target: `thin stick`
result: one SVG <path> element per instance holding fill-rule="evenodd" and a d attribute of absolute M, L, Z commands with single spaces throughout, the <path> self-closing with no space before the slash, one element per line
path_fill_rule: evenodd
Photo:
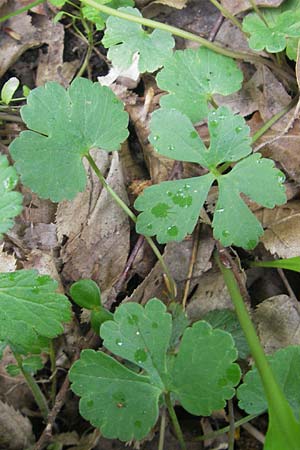
<path fill-rule="evenodd" d="M 4 16 L 0 17 L 0 23 L 5 21 L 11 18 L 29 10 L 34 7 L 45 2 L 45 0 L 36 0 L 31 3 L 28 4 L 28 5 L 21 8 L 8 14 Z"/>
<path fill-rule="evenodd" d="M 226 433 L 230 431 L 230 425 L 227 426 L 223 428 L 207 434 L 199 436 L 194 439 L 196 441 L 201 441 L 213 439 Z M 234 423 L 234 428 L 237 428 L 248 422 L 252 420 L 258 416 L 257 414 L 250 414 Z"/>
<path fill-rule="evenodd" d="M 229 431 L 228 450 L 234 450 L 235 434 L 235 430 L 234 411 L 233 404 L 232 400 L 229 400 L 228 403 L 229 427 L 230 427 Z"/>
<path fill-rule="evenodd" d="M 199 245 L 200 235 L 200 223 L 198 223 L 195 229 L 191 256 L 186 282 L 183 296 L 182 305 L 183 309 L 185 309 L 188 296 L 192 277 L 195 263 L 196 261 L 197 253 Z"/>
<path fill-rule="evenodd" d="M 258 16 L 264 23 L 269 29 L 269 26 L 260 10 L 259 9 L 255 2 L 255 0 L 249 0 L 252 7 L 255 12 Z"/>
<path fill-rule="evenodd" d="M 119 279 L 114 286 L 116 292 L 118 293 L 122 288 L 128 275 L 128 273 L 140 249 L 143 244 L 145 239 L 143 235 L 140 235 L 126 263 L 126 265 Z"/>
<path fill-rule="evenodd" d="M 242 28 L 242 26 L 241 24 L 235 16 L 234 16 L 216 0 L 210 0 L 211 3 L 220 11 L 223 16 L 229 20 L 238 28 L 245 34 Z"/>

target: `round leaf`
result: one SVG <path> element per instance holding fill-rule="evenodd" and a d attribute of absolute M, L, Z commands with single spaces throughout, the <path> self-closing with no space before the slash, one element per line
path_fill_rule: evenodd
<path fill-rule="evenodd" d="M 233 362 L 237 357 L 237 353 L 232 336 L 227 332 L 217 329 L 213 330 L 207 322 L 201 321 L 195 323 L 191 328 L 187 328 L 184 333 L 172 371 L 173 379 L 173 390 L 178 397 L 183 407 L 192 414 L 199 415 L 210 415 L 213 410 L 221 409 L 225 406 L 226 400 L 232 398 L 235 392 L 234 386 L 239 382 L 241 374 L 239 366 Z"/>
<path fill-rule="evenodd" d="M 3 86 L 1 92 L 1 101 L 8 105 L 11 101 L 15 93 L 18 88 L 20 83 L 18 79 L 15 77 L 11 77 Z"/>
<path fill-rule="evenodd" d="M 10 147 L 11 153 L 16 162 L 16 168 L 20 172 L 23 183 L 43 198 L 49 198 L 54 201 L 60 201 L 64 199 L 71 199 L 80 191 L 84 190 L 86 183 L 86 174 L 81 160 L 93 146 L 108 151 L 118 150 L 120 145 L 128 135 L 127 125 L 128 115 L 123 109 L 123 105 L 108 87 L 103 87 L 86 79 L 77 78 L 67 90 L 55 82 L 49 82 L 44 86 L 32 90 L 28 97 L 28 104 L 22 107 L 21 113 L 24 121 L 32 131 L 22 132 L 18 138 L 14 140 Z"/>
<path fill-rule="evenodd" d="M 73 301 L 82 308 L 91 309 L 99 308 L 101 305 L 101 295 L 100 290 L 97 284 L 92 280 L 88 279 L 84 279 L 73 283 L 70 289 L 70 295 Z"/>

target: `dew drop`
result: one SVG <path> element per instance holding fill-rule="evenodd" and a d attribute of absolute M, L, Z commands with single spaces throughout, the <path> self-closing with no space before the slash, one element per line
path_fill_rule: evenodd
<path fill-rule="evenodd" d="M 224 237 L 228 237 L 230 234 L 231 233 L 227 230 L 225 230 L 222 232 L 222 236 Z"/>
<path fill-rule="evenodd" d="M 192 187 L 188 184 L 185 184 L 183 188 L 183 189 L 188 190 Z"/>
<path fill-rule="evenodd" d="M 256 246 L 257 242 L 256 240 L 249 240 L 246 245 L 246 248 L 250 250 L 252 249 Z"/>
<path fill-rule="evenodd" d="M 168 235 L 173 237 L 177 236 L 179 231 L 178 230 L 177 226 L 171 226 L 167 228 L 167 233 Z"/>
<path fill-rule="evenodd" d="M 88 400 L 87 403 L 88 408 L 89 407 L 93 407 L 94 403 L 93 400 Z"/>
<path fill-rule="evenodd" d="M 122 343 L 121 339 L 116 339 L 115 343 L 117 344 L 115 345 L 122 346 L 123 345 L 123 341 Z"/>
<path fill-rule="evenodd" d="M 129 318 L 128 316 L 128 323 L 131 325 L 136 325 L 138 322 L 138 318 L 137 316 L 133 314 L 133 316 L 132 314 Z"/>
<path fill-rule="evenodd" d="M 170 197 L 173 195 L 171 191 L 167 191 L 167 195 Z"/>
<path fill-rule="evenodd" d="M 215 128 L 215 126 L 216 128 L 219 124 L 218 120 L 214 120 L 216 119 L 210 121 L 210 126 Z"/>
<path fill-rule="evenodd" d="M 159 139 L 159 137 L 160 136 L 157 135 L 153 136 L 153 140 L 156 141 L 160 140 Z"/>
<path fill-rule="evenodd" d="M 168 204 L 164 203 L 158 203 L 158 204 L 154 206 L 151 210 L 151 213 L 156 217 L 166 217 L 168 216 L 168 212 L 170 208 Z"/>
<path fill-rule="evenodd" d="M 141 421 L 138 420 L 134 422 L 135 427 L 137 428 L 141 428 L 142 426 L 142 425 Z"/>
<path fill-rule="evenodd" d="M 224 208 L 220 208 L 216 210 L 215 213 L 223 213 L 224 212 Z"/>
<path fill-rule="evenodd" d="M 224 120 L 226 117 L 226 116 L 222 114 L 218 116 L 220 120 Z"/>
<path fill-rule="evenodd" d="M 139 349 L 135 352 L 134 356 L 134 360 L 138 363 L 142 363 L 146 361 L 148 357 L 148 356 L 145 350 L 143 349 Z"/>
<path fill-rule="evenodd" d="M 280 172 L 277 178 L 278 183 L 282 184 L 282 182 L 283 184 L 285 180 L 285 176 L 281 173 Z"/>
<path fill-rule="evenodd" d="M 193 190 L 194 193 L 198 193 L 198 191 L 197 190 Z"/>
<path fill-rule="evenodd" d="M 173 144 L 169 144 L 171 145 L 168 145 L 167 149 L 170 151 L 174 151 L 175 150 L 175 146 Z"/>
<path fill-rule="evenodd" d="M 152 323 L 152 328 L 155 329 L 159 328 L 158 327 L 158 324 L 155 322 Z"/>
<path fill-rule="evenodd" d="M 152 224 L 149 224 L 145 227 L 149 230 L 152 230 L 153 226 Z"/>
<path fill-rule="evenodd" d="M 3 186 L 5 190 L 12 190 L 14 188 L 15 184 L 16 184 L 14 179 L 11 177 L 6 178 L 3 182 Z"/>
<path fill-rule="evenodd" d="M 241 132 L 243 128 L 240 126 L 239 126 L 235 128 L 235 131 L 237 134 Z"/>
<path fill-rule="evenodd" d="M 140 332 L 138 331 L 137 330 L 135 334 L 138 336 L 140 335 Z"/>

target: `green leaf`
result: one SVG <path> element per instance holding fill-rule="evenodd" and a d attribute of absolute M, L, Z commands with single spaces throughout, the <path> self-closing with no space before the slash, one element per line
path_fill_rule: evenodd
<path fill-rule="evenodd" d="M 84 17 L 94 23 L 98 31 L 105 29 L 105 24 L 109 16 L 88 5 L 86 5 L 81 8 Z M 134 0 L 102 0 L 98 3 L 103 4 L 111 8 L 117 9 L 121 7 L 134 6 Z"/>
<path fill-rule="evenodd" d="M 16 376 L 20 375 L 21 371 L 19 367 L 17 365 L 13 364 L 8 364 L 5 369 L 8 374 L 12 377 L 16 377 Z"/>
<path fill-rule="evenodd" d="M 270 261 L 255 261 L 251 262 L 251 266 L 263 267 L 278 268 L 295 271 L 296 272 L 300 272 L 300 257 L 290 257 L 292 258 L 281 259 Z"/>
<path fill-rule="evenodd" d="M 194 124 L 208 115 L 208 103 L 214 94 L 228 95 L 239 90 L 243 79 L 243 75 L 233 59 L 218 54 L 203 47 L 196 50 L 192 49 L 188 49 L 183 51 L 175 51 L 170 59 L 166 61 L 164 67 L 156 77 L 159 88 L 169 92 L 169 94 L 161 98 L 160 103 L 163 107 L 177 109 L 188 116 Z"/>
<path fill-rule="evenodd" d="M 18 177 L 16 171 L 11 165 L 10 167 L 7 159 L 4 155 L 0 155 L 0 239 L 2 238 L 2 234 L 7 232 L 13 225 L 13 218 L 22 212 L 22 201 L 23 197 L 19 192 L 13 191 L 18 181 Z"/>
<path fill-rule="evenodd" d="M 40 356 L 38 355 L 34 356 L 31 356 L 24 359 L 22 363 L 23 369 L 27 372 L 33 374 L 42 369 L 44 366 L 43 362 Z"/>
<path fill-rule="evenodd" d="M 28 97 L 27 104 L 21 110 L 22 117 L 27 126 L 32 131 L 24 131 L 10 146 L 11 153 L 16 162 L 16 168 L 20 172 L 23 183 L 28 186 L 42 198 L 49 198 L 54 201 L 60 201 L 64 199 L 71 199 L 80 191 L 84 190 L 86 183 L 86 175 L 82 160 L 88 153 L 91 148 L 96 147 L 108 151 L 118 150 L 120 145 L 128 135 L 127 125 L 128 115 L 123 109 L 123 105 L 112 92 L 109 88 L 101 86 L 86 79 L 77 78 L 67 90 L 55 82 L 49 82 L 43 87 L 39 87 L 31 91 Z"/>
<path fill-rule="evenodd" d="M 137 374 L 129 370 L 108 355 L 90 350 L 86 350 L 81 353 L 80 360 L 73 365 L 69 373 L 69 377 L 72 383 L 72 390 L 78 395 L 82 397 L 80 401 L 80 413 L 96 427 L 100 428 L 104 438 L 117 438 L 123 441 L 129 441 L 135 438 L 139 440 L 146 436 L 158 418 L 158 401 L 161 391 L 158 387 L 151 385 L 148 377 Z"/>
<path fill-rule="evenodd" d="M 147 302 L 145 308 L 136 303 L 130 303 L 122 305 L 118 308 L 114 315 L 114 321 L 105 322 L 101 327 L 100 334 L 104 341 L 104 346 L 115 354 L 134 363 L 144 369 L 151 377 L 152 383 L 163 390 L 164 385 L 162 380 L 166 373 L 166 353 L 169 345 L 172 329 L 172 320 L 171 315 L 167 313 L 165 305 L 160 301 L 155 298 Z"/>
<path fill-rule="evenodd" d="M 176 302 L 172 302 L 168 307 L 168 309 L 172 315 L 172 332 L 170 340 L 169 349 L 171 351 L 175 349 L 178 345 L 181 338 L 185 330 L 189 325 L 189 320 L 181 304 Z"/>
<path fill-rule="evenodd" d="M 300 404 L 299 375 L 300 369 L 300 346 L 290 346 L 276 351 L 273 355 L 268 357 L 268 359 L 275 377 L 279 385 L 282 389 L 287 400 L 290 405 L 297 420 L 299 420 Z M 254 368 L 248 372 L 244 378 L 243 383 L 237 390 L 237 394 L 239 401 L 239 407 L 250 414 L 259 414 L 268 409 L 268 404 L 260 378 L 259 374 L 256 368 Z"/>
<path fill-rule="evenodd" d="M 39 276 L 35 270 L 21 270 L 13 273 L 0 273 L 0 340 L 7 342 L 10 345 L 19 349 L 19 347 L 26 349 L 32 345 L 40 345 L 45 344 L 45 339 L 38 338 L 53 338 L 63 332 L 63 323 L 71 320 L 70 303 L 65 296 L 56 292 L 57 286 L 57 282 L 45 275 Z"/>
<path fill-rule="evenodd" d="M 221 329 L 231 334 L 234 340 L 236 347 L 238 351 L 239 358 L 246 359 L 250 352 L 244 333 L 237 318 L 236 314 L 234 311 L 227 309 L 217 309 L 207 313 L 202 319 L 207 322 L 214 328 Z"/>
<path fill-rule="evenodd" d="M 153 72 L 163 65 L 167 59 L 171 56 L 173 48 L 175 44 L 174 40 L 171 34 L 157 29 L 150 34 L 144 30 L 142 26 L 136 23 L 132 22 L 112 16 L 107 19 L 105 34 L 102 42 L 105 47 L 109 49 L 108 54 L 108 58 L 112 61 L 113 65 L 122 69 L 126 69 L 130 67 L 133 61 L 133 57 L 137 52 L 139 56 L 138 68 L 141 73 L 148 72 Z M 134 8 L 128 7 L 126 8 L 119 8 L 120 11 L 139 17 L 142 17 L 140 12 Z"/>
<path fill-rule="evenodd" d="M 145 189 L 142 194 L 136 200 L 134 205 L 137 210 L 143 211 L 138 217 L 136 228 L 138 233 L 148 236 L 156 235 L 159 243 L 163 243 L 171 241 L 181 241 L 188 234 L 192 232 L 197 222 L 200 211 L 203 205 L 214 179 L 212 174 L 208 174 L 201 177 L 172 181 L 163 182 Z"/>
<path fill-rule="evenodd" d="M 6 104 L 9 105 L 15 93 L 18 88 L 20 83 L 18 79 L 15 77 L 11 77 L 3 86 L 1 92 L 1 101 Z"/>
<path fill-rule="evenodd" d="M 73 301 L 78 305 L 83 308 L 89 309 L 90 310 L 99 308 L 102 304 L 101 299 L 101 293 L 99 288 L 97 284 L 92 280 L 88 279 L 84 279 L 73 283 L 70 289 L 70 295 Z"/>
<path fill-rule="evenodd" d="M 150 125 L 151 132 L 150 141 L 158 152 L 170 158 L 184 161 L 197 162 L 211 172 L 203 176 L 176 181 L 168 181 L 145 189 L 135 203 L 136 209 L 143 212 L 138 216 L 136 228 L 138 232 L 147 236 L 157 235 L 158 242 L 165 243 L 174 240 L 182 240 L 187 234 L 192 232 L 211 185 L 216 180 L 219 187 L 219 195 L 213 221 L 214 235 L 224 246 L 235 245 L 250 249 L 256 245 L 264 229 L 242 199 L 240 194 L 245 194 L 252 200 L 268 208 L 284 203 L 286 199 L 283 183 L 285 178 L 282 172 L 275 168 L 272 160 L 264 159 L 258 154 L 247 156 L 251 151 L 249 128 L 242 117 L 234 114 L 225 106 L 209 113 L 208 118 L 208 127 L 210 134 L 210 145 L 207 149 L 194 128 L 189 118 L 178 111 L 161 109 L 153 114 Z M 219 164 L 233 162 L 240 160 L 228 174 L 222 175 L 218 169 Z"/>
<path fill-rule="evenodd" d="M 141 368 L 143 375 L 134 372 L 104 353 L 88 350 L 81 353 L 80 359 L 71 367 L 70 376 L 73 391 L 81 397 L 80 404 L 80 413 L 95 426 L 99 427 L 103 436 L 122 440 L 143 439 L 154 425 L 158 417 L 159 396 L 170 391 L 182 399 L 183 406 L 189 411 L 207 411 L 216 405 L 222 407 L 226 398 L 230 398 L 234 392 L 233 387 L 240 378 L 239 367 L 232 363 L 237 353 L 233 346 L 232 337 L 226 332 L 212 330 L 210 326 L 203 322 L 185 330 L 178 356 L 172 354 L 172 365 L 168 364 L 169 358 L 168 350 L 172 331 L 171 315 L 167 313 L 165 305 L 157 299 L 152 299 L 144 307 L 135 303 L 127 303 L 120 306 L 114 316 L 114 321 L 104 323 L 101 327 L 100 333 L 108 350 Z M 211 394 L 208 386 L 213 386 L 212 400 L 208 400 Z M 187 380 L 191 385 L 186 386 Z"/>
<path fill-rule="evenodd" d="M 253 50 L 260 51 L 265 49 L 271 53 L 278 53 L 286 48 L 289 38 L 297 38 L 298 42 L 300 35 L 300 14 L 299 3 L 298 5 L 294 2 L 284 2 L 283 8 L 276 8 L 260 10 L 263 15 L 265 22 L 255 13 L 251 13 L 244 18 L 243 23 L 243 29 L 245 32 L 250 34 L 249 45 Z M 292 56 L 290 49 L 289 56 Z M 288 9 L 290 5 L 291 9 Z"/>
<path fill-rule="evenodd" d="M 64 6 L 65 2 L 66 4 L 66 0 L 49 0 L 51 4 L 52 4 L 57 7 L 61 7 Z"/>
<path fill-rule="evenodd" d="M 221 409 L 226 405 L 226 400 L 232 398 L 235 393 L 234 386 L 239 382 L 241 374 L 239 366 L 233 362 L 237 357 L 237 351 L 234 346 L 234 342 L 230 334 L 220 330 L 213 330 L 209 324 L 203 321 L 195 323 L 191 328 L 186 329 L 173 368 L 173 389 L 185 409 L 192 414 L 199 415 L 210 415 L 213 410 Z"/>

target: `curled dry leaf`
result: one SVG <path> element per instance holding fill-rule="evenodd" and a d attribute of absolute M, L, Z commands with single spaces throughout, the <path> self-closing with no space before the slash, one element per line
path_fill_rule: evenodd
<path fill-rule="evenodd" d="M 253 316 L 257 329 L 260 340 L 266 352 L 270 354 L 279 349 L 291 345 L 300 345 L 300 312 L 298 304 L 292 299 L 286 295 L 279 295 L 267 299 L 260 304 L 258 306 Z"/>
<path fill-rule="evenodd" d="M 104 302 L 109 292 L 121 273 L 125 265 L 129 250 L 129 224 L 128 217 L 114 201 L 106 190 L 102 188 L 98 179 L 94 174 L 90 172 L 87 188 L 83 193 L 79 193 L 73 201 L 66 201 L 59 204 L 57 216 L 58 237 L 60 241 L 67 239 L 66 244 L 62 246 L 61 256 L 64 264 L 63 275 L 67 281 L 76 281 L 83 278 L 91 278 L 99 284 L 102 292 L 102 298 Z M 107 174 L 106 180 L 112 189 L 127 203 L 128 200 L 118 153 L 114 152 L 111 158 L 107 152 L 97 150 L 93 155 L 102 172 Z"/>
<path fill-rule="evenodd" d="M 34 249 L 27 255 L 27 259 L 23 263 L 24 269 L 35 269 L 42 275 L 48 275 L 58 283 L 58 287 L 57 291 L 60 293 L 64 293 L 64 289 L 57 267 L 57 262 L 52 252 L 47 253 L 38 249 Z"/>
<path fill-rule="evenodd" d="M 252 8 L 249 0 L 221 0 L 222 5 L 229 11 L 233 14 L 235 15 Z M 255 0 L 256 5 L 259 7 L 276 7 L 280 5 L 285 0 Z"/>
<path fill-rule="evenodd" d="M 31 424 L 28 418 L 24 416 L 18 411 L 11 406 L 7 404 L 0 401 L 0 448 L 8 450 L 20 450 L 26 448 L 35 442 Z"/>
<path fill-rule="evenodd" d="M 4 244 L 3 244 L 1 245 L 0 246 L 0 272 L 11 272 L 15 271 L 16 267 L 16 260 L 13 254 L 8 254 L 3 250 Z"/>

